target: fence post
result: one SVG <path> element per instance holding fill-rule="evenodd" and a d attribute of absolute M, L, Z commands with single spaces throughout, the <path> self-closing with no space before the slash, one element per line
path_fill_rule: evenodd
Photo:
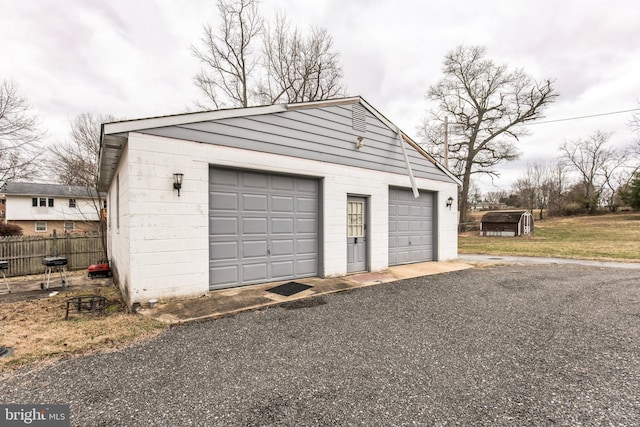
<path fill-rule="evenodd" d="M 58 256 L 58 247 L 57 234 L 55 229 L 54 228 L 52 235 L 52 246 L 51 250 L 52 250 L 51 256 Z"/>

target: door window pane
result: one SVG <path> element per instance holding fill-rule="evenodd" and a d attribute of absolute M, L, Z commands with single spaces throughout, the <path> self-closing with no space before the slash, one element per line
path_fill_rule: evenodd
<path fill-rule="evenodd" d="M 347 207 L 347 218 L 348 236 L 349 238 L 364 237 L 364 202 L 356 201 L 349 201 Z"/>

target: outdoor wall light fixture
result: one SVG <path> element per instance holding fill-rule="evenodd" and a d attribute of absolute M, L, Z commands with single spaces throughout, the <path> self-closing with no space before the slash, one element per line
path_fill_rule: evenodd
<path fill-rule="evenodd" d="M 446 203 L 446 205 L 450 211 L 454 200 L 453 197 L 450 196 L 447 200 Z"/>
<path fill-rule="evenodd" d="M 362 136 L 358 136 L 357 138 L 356 147 L 358 149 L 362 147 L 363 146 L 363 142 L 364 138 Z"/>
<path fill-rule="evenodd" d="M 174 173 L 173 176 L 173 187 L 178 193 L 178 198 L 180 195 L 180 190 L 182 186 L 183 177 L 183 173 Z"/>

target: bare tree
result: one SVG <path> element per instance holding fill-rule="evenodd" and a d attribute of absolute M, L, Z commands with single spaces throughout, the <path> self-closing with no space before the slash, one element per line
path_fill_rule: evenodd
<path fill-rule="evenodd" d="M 44 136 L 40 130 L 37 117 L 30 111 L 30 107 L 26 99 L 19 95 L 16 85 L 12 82 L 4 80 L 0 82 L 0 186 L 10 180 L 28 179 L 38 174 L 38 160 L 40 155 L 39 140 Z"/>
<path fill-rule="evenodd" d="M 535 162 L 532 164 L 528 164 L 521 176 L 513 185 L 514 192 L 518 194 L 519 200 L 523 203 L 524 207 L 530 210 L 533 214 L 535 209 L 539 209 L 539 219 L 543 219 L 543 211 L 547 209 L 556 187 L 556 173 L 558 169 L 551 163 Z"/>
<path fill-rule="evenodd" d="M 246 107 L 250 104 L 251 86 L 251 77 L 258 59 L 252 48 L 257 42 L 263 27 L 263 19 L 258 15 L 257 0 L 240 0 L 230 1 L 218 0 L 218 8 L 222 23 L 218 31 L 219 35 L 208 25 L 204 26 L 204 35 L 201 40 L 203 49 L 192 46 L 193 55 L 201 62 L 201 69 L 195 78 L 195 82 L 217 109 L 224 107 L 227 101 L 234 106 Z"/>
<path fill-rule="evenodd" d="M 485 48 L 461 46 L 446 54 L 443 65 L 444 78 L 428 90 L 427 99 L 438 103 L 438 108 L 431 113 L 430 125 L 442 126 L 446 117 L 450 118 L 453 125 L 462 130 L 462 137 L 449 144 L 449 157 L 454 169 L 462 170 L 461 177 L 463 185 L 460 197 L 460 221 L 464 222 L 466 217 L 470 184 L 472 174 L 481 173 L 500 176 L 493 167 L 502 162 L 516 159 L 519 156 L 514 142 L 528 133 L 522 124 L 541 118 L 544 110 L 557 96 L 550 78 L 539 82 L 534 81 L 521 70 L 509 71 L 506 65 L 497 65 L 491 60 L 485 58 Z M 427 142 L 442 150 L 445 142 L 441 140 L 432 140 Z M 425 131 L 423 135 L 429 135 L 430 131 Z"/>
<path fill-rule="evenodd" d="M 613 192 L 619 186 L 614 184 L 614 174 L 624 163 L 624 156 L 613 148 L 608 146 L 611 135 L 598 130 L 588 137 L 563 143 L 560 149 L 562 157 L 580 177 L 582 192 L 581 201 L 584 209 L 589 213 L 594 213 L 601 203 L 603 194 L 608 188 Z M 612 201 L 615 194 L 611 194 L 608 199 Z"/>
<path fill-rule="evenodd" d="M 192 47 L 193 54 L 201 62 L 201 70 L 195 78 L 196 84 L 217 109 L 225 106 L 244 107 L 255 104 L 273 104 L 277 102 L 300 102 L 321 100 L 344 95 L 344 89 L 341 82 L 343 74 L 339 60 L 340 56 L 333 48 L 333 39 L 324 28 L 312 28 L 309 35 L 305 36 L 296 28 L 291 28 L 284 13 L 277 13 L 273 26 L 265 25 L 259 13 L 256 0 L 218 0 L 218 10 L 223 22 L 217 36 L 209 26 L 204 27 L 205 34 L 200 41 L 204 48 Z"/>
<path fill-rule="evenodd" d="M 87 195 L 93 203 L 93 207 L 99 219 L 99 232 L 102 237 L 103 250 L 105 259 L 107 258 L 106 246 L 106 220 L 102 213 L 104 202 L 98 189 L 98 166 L 100 147 L 100 139 L 101 123 L 117 121 L 113 115 L 100 115 L 96 116 L 86 113 L 77 116 L 71 124 L 71 137 L 68 141 L 54 145 L 51 149 L 51 158 L 50 169 L 62 184 L 87 187 Z"/>
<path fill-rule="evenodd" d="M 333 39 L 324 28 L 312 28 L 311 34 L 305 38 L 297 28 L 291 29 L 285 15 L 281 13 L 276 16 L 275 25 L 271 28 L 267 26 L 264 35 L 263 59 L 267 78 L 261 83 L 257 94 L 260 102 L 266 104 L 273 104 L 280 101 L 291 102 L 303 102 L 327 99 L 344 95 L 344 90 L 341 84 L 343 74 L 339 59 L 339 54 L 333 50 Z"/>
<path fill-rule="evenodd" d="M 504 201 L 508 196 L 507 192 L 503 190 L 498 190 L 500 191 L 494 191 L 486 193 L 485 200 L 488 202 L 493 205 L 498 205 Z"/>
<path fill-rule="evenodd" d="M 54 145 L 51 149 L 52 154 L 51 169 L 58 178 L 60 182 L 66 184 L 96 188 L 98 180 L 98 159 L 100 147 L 100 131 L 101 123 L 116 121 L 115 117 L 110 115 L 94 115 L 87 113 L 76 116 L 71 125 L 71 137 L 69 141 Z"/>

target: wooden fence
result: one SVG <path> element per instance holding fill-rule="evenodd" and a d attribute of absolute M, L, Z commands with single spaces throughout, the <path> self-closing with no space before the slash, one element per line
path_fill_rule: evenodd
<path fill-rule="evenodd" d="M 43 258 L 53 256 L 66 257 L 68 261 L 67 269 L 72 270 L 86 269 L 89 265 L 96 264 L 104 258 L 100 234 L 94 234 L 79 235 L 67 234 L 60 236 L 54 234 L 48 237 L 38 236 L 22 236 L 0 237 L 0 260 L 8 261 L 9 265 L 7 272 L 9 277 L 44 273 L 45 267 L 42 263 Z"/>

